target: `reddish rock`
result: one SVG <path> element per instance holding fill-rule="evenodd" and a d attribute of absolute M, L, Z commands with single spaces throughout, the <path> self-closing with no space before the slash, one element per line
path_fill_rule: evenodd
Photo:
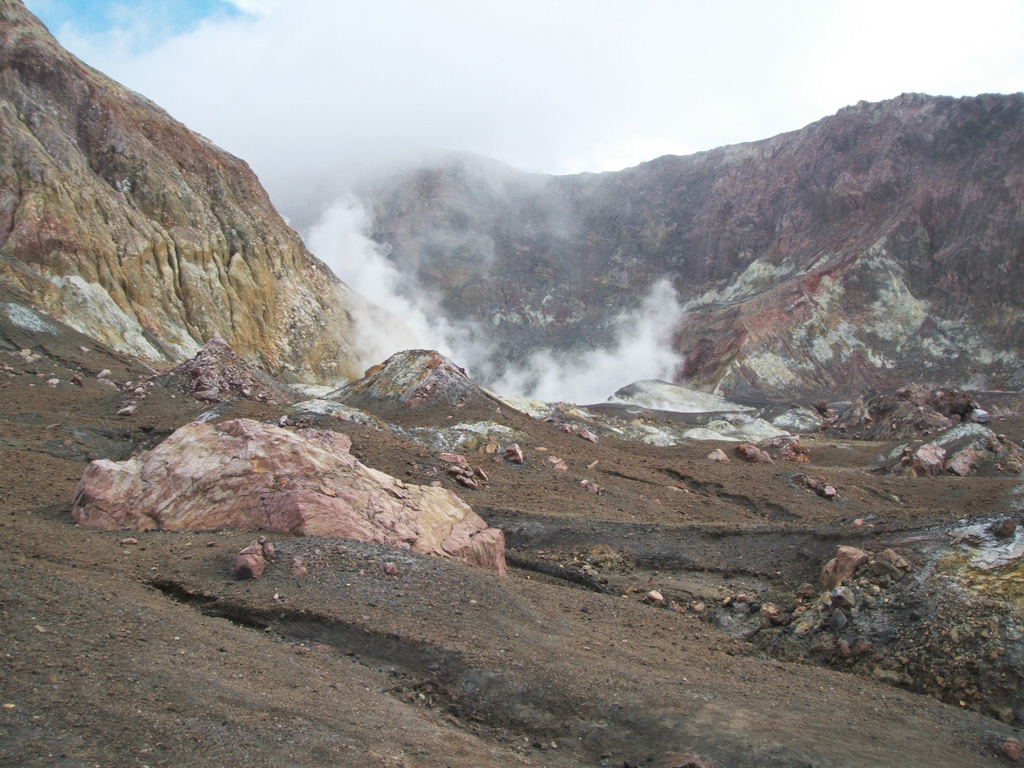
<path fill-rule="evenodd" d="M 438 455 L 439 460 L 445 463 L 458 466 L 469 469 L 469 462 L 463 455 L 447 452 L 443 452 Z"/>
<path fill-rule="evenodd" d="M 266 565 L 261 545 L 254 540 L 251 544 L 239 551 L 234 560 L 232 572 L 236 579 L 247 579 L 258 578 L 263 575 Z"/>
<path fill-rule="evenodd" d="M 906 558 L 891 548 L 887 548 L 878 554 L 878 559 L 890 563 L 901 571 L 905 572 L 911 570 L 911 564 Z"/>
<path fill-rule="evenodd" d="M 506 460 L 515 463 L 521 464 L 525 461 L 523 453 L 520 447 L 516 443 L 512 443 L 505 448 L 503 455 Z"/>
<path fill-rule="evenodd" d="M 388 562 L 384 563 L 384 570 L 387 575 L 395 576 L 399 574 L 399 570 L 397 566 L 394 562 Z"/>
<path fill-rule="evenodd" d="M 1001 744 L 1000 749 L 1001 753 L 1011 761 L 1018 762 L 1024 757 L 1024 746 L 1015 738 L 1008 738 Z"/>
<path fill-rule="evenodd" d="M 761 443 L 761 446 L 771 457 L 793 462 L 806 463 L 810 461 L 810 451 L 800 443 L 799 438 L 788 436 L 773 437 Z"/>
<path fill-rule="evenodd" d="M 839 546 L 836 557 L 829 561 L 824 568 L 819 579 L 819 586 L 824 590 L 831 590 L 853 576 L 860 567 L 869 561 L 870 557 L 868 553 L 860 549 L 847 546 Z"/>
<path fill-rule="evenodd" d="M 751 463 L 775 463 L 770 455 L 765 451 L 751 444 L 741 443 L 734 448 L 734 452 L 742 459 Z"/>
<path fill-rule="evenodd" d="M 80 525 L 104 529 L 129 528 L 135 529 L 204 530 L 228 528 L 259 529 L 289 534 L 359 539 L 457 559 L 505 573 L 504 539 L 500 530 L 490 528 L 467 504 L 446 489 L 411 485 L 361 464 L 348 451 L 348 439 L 329 431 L 310 429 L 297 433 L 242 418 L 220 424 L 194 423 L 182 427 L 151 451 L 122 462 L 95 461 L 86 468 L 76 493 L 71 516 Z"/>
<path fill-rule="evenodd" d="M 276 555 L 274 544 L 264 536 L 260 536 L 257 540 L 261 547 L 263 556 L 266 561 L 270 562 L 274 560 Z"/>

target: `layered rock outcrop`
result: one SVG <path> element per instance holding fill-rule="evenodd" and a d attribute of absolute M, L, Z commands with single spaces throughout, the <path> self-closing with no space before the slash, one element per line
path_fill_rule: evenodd
<path fill-rule="evenodd" d="M 240 354 L 273 372 L 290 371 L 306 381 L 336 382 L 357 377 L 362 365 L 355 318 L 384 315 L 344 285 L 312 255 L 279 216 L 249 166 L 189 130 L 147 99 L 122 87 L 68 54 L 18 0 L 0 0 L 0 279 L 67 324 L 122 351 L 152 359 L 178 362 L 192 356 L 210 337 L 222 337 Z"/>
<path fill-rule="evenodd" d="M 122 462 L 94 461 L 86 468 L 75 495 L 71 517 L 82 526 L 103 529 L 168 530 L 257 529 L 301 536 L 349 538 L 406 548 L 419 553 L 449 557 L 505 573 L 503 532 L 490 527 L 464 502 L 445 488 L 410 485 L 360 463 L 349 452 L 350 442 L 344 434 L 312 429 L 295 432 L 240 418 L 217 425 L 195 422 L 179 429 L 151 451 Z"/>
<path fill-rule="evenodd" d="M 539 347 L 582 349 L 610 342 L 621 311 L 638 307 L 642 297 L 661 277 L 669 278 L 685 305 L 686 320 L 675 329 L 675 345 L 687 360 L 679 380 L 725 394 L 857 391 L 868 388 L 893 388 L 915 380 L 1000 386 L 1015 379 L 1024 362 L 1024 94 L 955 99 L 908 95 L 877 104 L 861 103 L 799 130 L 772 138 L 683 157 L 666 156 L 617 173 L 551 177 L 519 173 L 465 155 L 399 176 L 364 192 L 374 216 L 374 237 L 389 247 L 389 258 L 443 297 L 442 305 L 453 318 L 471 320 L 493 336 L 498 355 L 514 365 Z"/>

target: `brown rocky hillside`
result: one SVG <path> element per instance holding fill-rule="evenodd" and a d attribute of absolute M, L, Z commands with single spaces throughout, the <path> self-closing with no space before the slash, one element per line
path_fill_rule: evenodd
<path fill-rule="evenodd" d="M 1 0 L 0 15 L 0 280 L 71 326 L 118 349 L 154 360 L 180 361 L 193 355 L 209 337 L 224 337 L 237 351 L 274 372 L 288 370 L 309 381 L 339 381 L 362 371 L 352 315 L 374 311 L 308 252 L 296 234 L 282 221 L 250 167 L 179 123 L 145 98 L 119 85 L 67 53 L 18 0 Z"/>

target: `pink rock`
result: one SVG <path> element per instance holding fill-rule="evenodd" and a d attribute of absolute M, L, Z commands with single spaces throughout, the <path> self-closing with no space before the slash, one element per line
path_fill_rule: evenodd
<path fill-rule="evenodd" d="M 504 458 L 508 461 L 520 464 L 524 463 L 524 456 L 522 450 L 516 443 L 511 443 L 504 451 Z"/>
<path fill-rule="evenodd" d="M 562 471 L 566 471 L 568 467 L 566 463 L 563 459 L 553 456 L 548 457 L 548 461 L 552 466 L 555 470 Z"/>
<path fill-rule="evenodd" d="M 836 557 L 829 561 L 824 568 L 819 579 L 819 586 L 824 590 L 830 590 L 852 577 L 861 566 L 868 562 L 870 558 L 868 553 L 860 549 L 847 546 L 839 546 Z"/>
<path fill-rule="evenodd" d="M 438 459 L 443 462 L 469 469 L 469 463 L 465 456 L 447 452 L 439 453 Z"/>
<path fill-rule="evenodd" d="M 384 564 L 384 572 L 388 575 L 394 576 L 399 574 L 399 570 L 395 563 L 389 561 Z"/>
<path fill-rule="evenodd" d="M 964 477 L 971 475 L 975 470 L 978 464 L 986 458 L 986 451 L 977 446 L 972 446 L 956 453 L 953 457 L 946 461 L 944 466 L 945 470 L 959 476 Z"/>
<path fill-rule="evenodd" d="M 1012 761 L 1019 762 L 1024 756 L 1024 746 L 1015 738 L 1008 738 L 1001 744 L 1000 749 L 1003 755 Z"/>
<path fill-rule="evenodd" d="M 765 451 L 751 444 L 742 443 L 738 445 L 734 448 L 734 452 L 742 459 L 751 463 L 767 463 L 772 464 L 774 462 L 770 455 Z"/>
<path fill-rule="evenodd" d="M 232 571 L 236 579 L 246 579 L 259 578 L 264 572 L 266 564 L 262 552 L 262 548 L 257 541 L 253 541 L 251 544 L 239 551 L 234 560 Z"/>
<path fill-rule="evenodd" d="M 721 449 L 716 449 L 706 455 L 706 459 L 713 462 L 731 463 L 731 461 L 726 453 Z"/>
<path fill-rule="evenodd" d="M 416 552 L 454 558 L 505 573 L 504 539 L 500 530 L 492 529 L 464 502 L 447 489 L 407 484 L 357 461 L 347 449 L 347 438 L 328 431 L 308 429 L 295 432 L 241 418 L 220 424 L 192 423 L 180 428 L 156 448 L 124 462 L 97 460 L 87 467 L 77 489 L 72 509 L 74 521 L 88 527 L 104 529 L 166 530 L 259 529 L 287 534 L 355 539 L 410 549 Z"/>
<path fill-rule="evenodd" d="M 911 469 L 912 473 L 917 476 L 937 476 L 943 472 L 946 455 L 946 450 L 941 446 L 934 444 L 926 444 L 917 449 L 913 456 L 913 461 Z"/>
<path fill-rule="evenodd" d="M 644 596 L 644 602 L 651 605 L 657 606 L 661 606 L 665 604 L 665 600 L 661 592 L 657 590 L 651 590 Z"/>

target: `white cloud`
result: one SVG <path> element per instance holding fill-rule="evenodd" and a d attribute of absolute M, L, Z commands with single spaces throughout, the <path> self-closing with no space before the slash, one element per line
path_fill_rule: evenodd
<path fill-rule="evenodd" d="M 668 152 L 693 151 L 793 130 L 861 99 L 878 100 L 910 91 L 961 94 L 1024 89 L 1024 5 L 1017 0 L 982 0 L 974 3 L 848 2 L 764 2 L 691 3 L 656 0 L 580 0 L 500 2 L 381 0 L 372 3 L 355 0 L 232 0 L 243 16 L 213 17 L 186 34 L 172 35 L 140 50 L 131 39 L 140 22 L 97 37 L 66 26 L 59 37 L 87 61 L 160 103 L 178 118 L 252 164 L 284 208 L 294 191 L 289 181 L 336 177 L 413 146 L 464 149 L 499 158 L 520 169 L 548 172 L 613 169 Z"/>

